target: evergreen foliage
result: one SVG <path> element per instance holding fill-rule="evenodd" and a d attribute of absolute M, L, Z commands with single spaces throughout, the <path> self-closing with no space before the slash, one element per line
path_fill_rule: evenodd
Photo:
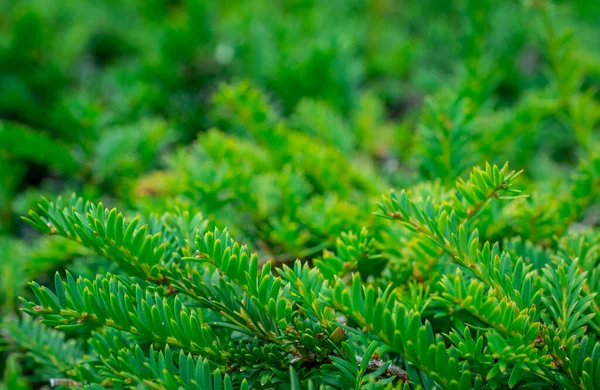
<path fill-rule="evenodd" d="M 598 128 L 600 122 L 599 8 L 586 1 L 562 2 L 420 1 L 398 5 L 392 1 L 348 1 L 218 2 L 201 0 L 112 2 L 20 0 L 0 5 L 0 311 L 0 389 L 7 389 L 305 389 L 600 389 L 600 162 Z"/>

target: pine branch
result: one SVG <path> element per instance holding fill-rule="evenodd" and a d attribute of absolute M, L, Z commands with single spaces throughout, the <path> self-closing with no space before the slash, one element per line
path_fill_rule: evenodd
<path fill-rule="evenodd" d="M 81 278 L 75 279 L 68 272 L 66 282 L 57 273 L 55 279 L 56 294 L 34 282 L 31 283 L 32 289 L 38 299 L 39 304 L 22 300 L 25 307 L 23 311 L 31 315 L 44 317 L 43 323 L 65 330 L 81 327 L 87 324 L 98 326 L 107 326 L 130 333 L 143 339 L 166 345 L 168 344 L 198 354 L 202 354 L 217 360 L 227 358 L 220 353 L 218 339 L 209 325 L 203 323 L 196 312 L 188 309 L 183 305 L 178 297 L 171 301 L 145 290 L 138 284 L 129 284 L 117 277 L 109 274 L 105 277 L 98 276 L 94 281 Z"/>
<path fill-rule="evenodd" d="M 80 344 L 73 340 L 67 340 L 65 334 L 45 326 L 28 316 L 24 316 L 20 320 L 5 318 L 2 324 L 2 335 L 19 350 L 26 350 L 26 356 L 31 358 L 42 367 L 42 377 L 48 381 L 54 378 L 60 377 L 79 382 L 92 382 L 98 380 L 98 375 L 89 363 Z"/>
<path fill-rule="evenodd" d="M 151 347 L 147 355 L 139 346 L 121 349 L 117 351 L 111 350 L 109 355 L 101 356 L 100 372 L 110 380 L 112 385 L 120 384 L 129 389 L 136 389 L 140 387 L 156 390 L 177 389 L 196 390 L 204 389 L 211 390 L 219 390 L 248 389 L 248 382 L 244 380 L 235 386 L 230 376 L 212 368 L 208 360 L 194 357 L 182 351 L 172 352 L 168 344 L 164 350 L 155 351 Z"/>

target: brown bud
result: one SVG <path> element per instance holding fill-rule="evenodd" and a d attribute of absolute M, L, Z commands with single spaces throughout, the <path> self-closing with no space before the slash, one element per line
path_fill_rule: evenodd
<path fill-rule="evenodd" d="M 338 343 L 345 337 L 346 333 L 346 331 L 342 328 L 338 326 L 331 335 L 330 338 L 333 342 L 337 344 Z"/>

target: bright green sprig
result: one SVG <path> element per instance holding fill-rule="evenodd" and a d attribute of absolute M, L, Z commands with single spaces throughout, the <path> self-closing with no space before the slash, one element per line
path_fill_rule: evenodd
<path fill-rule="evenodd" d="M 209 326 L 203 322 L 196 312 L 185 307 L 177 296 L 174 300 L 169 300 L 118 277 L 109 274 L 105 277 L 99 276 L 94 280 L 80 278 L 75 279 L 67 272 L 66 282 L 57 273 L 55 279 L 55 293 L 32 281 L 32 289 L 40 304 L 23 300 L 25 313 L 35 316 L 41 316 L 44 323 L 59 329 L 75 329 L 88 324 L 95 326 L 106 326 L 127 332 L 146 340 L 174 346 L 186 351 L 205 355 L 218 360 L 224 358 L 218 348 L 218 338 Z"/>
<path fill-rule="evenodd" d="M 157 272 L 151 269 L 156 266 L 162 261 L 166 246 L 162 241 L 159 233 L 151 234 L 146 224 L 138 227 L 139 218 L 135 218 L 130 221 L 126 220 L 122 213 L 118 213 L 116 209 L 109 210 L 101 204 L 96 205 L 88 202 L 84 203 L 82 199 L 74 197 L 65 205 L 60 197 L 55 204 L 44 199 L 39 205 L 42 215 L 38 215 L 35 211 L 30 211 L 29 217 L 24 217 L 25 221 L 46 234 L 59 235 L 78 242 L 104 256 L 117 262 L 124 268 L 136 276 L 145 277 Z"/>
<path fill-rule="evenodd" d="M 248 382 L 244 380 L 234 386 L 232 379 L 228 374 L 224 374 L 219 370 L 213 368 L 208 360 L 196 357 L 183 351 L 173 352 L 168 345 L 162 350 L 150 349 L 147 355 L 139 345 L 128 348 L 124 348 L 117 351 L 111 350 L 109 355 L 101 356 L 100 373 L 109 379 L 112 386 L 121 386 L 127 389 L 136 389 L 140 386 L 154 390 L 178 389 L 193 390 L 219 390 L 248 389 Z"/>

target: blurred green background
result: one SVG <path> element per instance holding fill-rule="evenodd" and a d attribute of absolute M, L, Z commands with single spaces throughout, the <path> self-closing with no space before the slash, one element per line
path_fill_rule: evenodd
<path fill-rule="evenodd" d="M 416 124 L 424 97 L 444 90 L 463 91 L 495 111 L 512 106 L 532 92 L 549 87 L 555 77 L 569 78 L 569 72 L 585 72 L 585 87 L 596 87 L 600 74 L 598 61 L 600 3 L 584 0 L 549 3 L 545 1 L 394 1 L 390 0 L 274 1 L 89 1 L 4 0 L 0 4 L 0 149 L 2 155 L 0 205 L 0 232 L 18 237 L 26 233 L 18 219 L 39 194 L 84 193 L 91 197 L 116 195 L 126 201 L 134 179 L 164 165 L 164 156 L 179 145 L 188 144 L 216 122 L 210 114 L 210 99 L 220 82 L 244 79 L 265 90 L 281 114 L 301 116 L 314 108 L 346 118 L 361 109 L 400 129 L 378 145 L 371 145 L 378 158 L 404 160 L 411 155 Z M 554 135 L 545 147 L 552 161 L 574 160 L 576 138 L 561 129 L 562 123 L 549 123 L 541 130 Z M 580 69 L 565 69 L 557 76 L 550 67 L 569 67 L 573 61 Z M 343 152 L 350 141 L 337 139 Z"/>

